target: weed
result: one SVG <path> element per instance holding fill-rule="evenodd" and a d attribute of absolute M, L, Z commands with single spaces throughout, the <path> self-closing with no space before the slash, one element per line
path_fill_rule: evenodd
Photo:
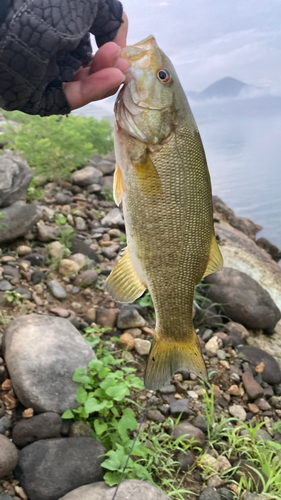
<path fill-rule="evenodd" d="M 26 195 L 26 199 L 31 201 L 36 200 L 43 200 L 44 198 L 44 190 L 41 188 L 37 187 L 37 183 L 35 177 L 31 182 L 27 190 Z"/>
<path fill-rule="evenodd" d="M 6 218 L 2 215 L 1 211 L 0 214 L 0 229 L 4 229 L 5 227 L 5 223 L 3 224 L 1 224 L 1 221 L 4 221 L 5 219 Z"/>
<path fill-rule="evenodd" d="M 122 243 L 122 245 L 127 243 L 126 235 L 122 235 L 119 237 L 119 241 L 121 245 Z"/>
<path fill-rule="evenodd" d="M 112 190 L 108 187 L 104 187 L 101 191 L 101 193 L 104 197 L 106 201 L 114 203 L 112 202 L 114 202 L 114 198 L 112 192 Z"/>
<path fill-rule="evenodd" d="M 13 291 L 6 291 L 4 295 L 6 299 L 9 303 L 13 303 L 15 305 L 21 305 L 24 300 L 25 300 L 24 298 L 21 294 L 16 292 L 12 290 Z"/>
<path fill-rule="evenodd" d="M 147 291 L 143 296 L 136 301 L 136 303 L 142 307 L 148 307 L 152 309 L 154 309 L 154 307 L 152 299 L 149 291 Z"/>
<path fill-rule="evenodd" d="M 60 235 L 60 238 L 57 239 L 66 249 L 70 249 L 71 247 L 71 240 L 75 237 L 75 233 L 72 227 L 70 226 L 63 226 L 65 227 L 60 227 L 59 226 L 58 231 Z"/>

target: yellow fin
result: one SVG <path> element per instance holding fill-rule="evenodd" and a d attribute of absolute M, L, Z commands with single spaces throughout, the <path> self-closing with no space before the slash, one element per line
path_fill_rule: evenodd
<path fill-rule="evenodd" d="M 113 192 L 114 200 L 117 206 L 119 206 L 122 200 L 124 189 L 122 175 L 120 167 L 116 164 L 116 166 L 114 174 L 113 188 Z"/>
<path fill-rule="evenodd" d="M 205 364 L 202 356 L 200 347 L 194 327 L 192 327 L 192 335 L 191 340 L 187 340 L 184 342 L 178 342 L 159 336 L 159 339 L 154 339 L 150 353 L 146 370 L 144 382 L 146 389 L 155 391 L 166 385 L 171 379 L 175 372 L 184 369 L 194 373 L 205 381 L 208 379 Z"/>
<path fill-rule="evenodd" d="M 141 190 L 146 196 L 151 197 L 158 196 L 161 192 L 161 183 L 159 175 L 155 166 L 148 153 L 144 153 L 138 160 L 132 161 L 133 166 L 137 179 L 139 186 Z"/>
<path fill-rule="evenodd" d="M 219 248 L 216 240 L 215 233 L 213 232 L 211 241 L 209 258 L 208 262 L 203 278 L 209 275 L 218 271 L 222 268 L 223 264 L 223 259 Z"/>
<path fill-rule="evenodd" d="M 129 252 L 127 248 L 124 250 L 124 254 L 117 266 L 113 270 L 107 279 L 105 283 L 106 289 L 109 294 L 114 301 L 118 302 L 133 302 L 145 292 L 146 287 L 139 278 L 133 266 L 131 261 Z"/>

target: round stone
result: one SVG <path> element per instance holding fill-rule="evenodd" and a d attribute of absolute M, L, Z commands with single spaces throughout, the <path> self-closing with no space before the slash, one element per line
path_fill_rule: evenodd
<path fill-rule="evenodd" d="M 0 479 L 10 474 L 17 465 L 18 456 L 18 452 L 14 444 L 4 435 L 0 434 Z"/>

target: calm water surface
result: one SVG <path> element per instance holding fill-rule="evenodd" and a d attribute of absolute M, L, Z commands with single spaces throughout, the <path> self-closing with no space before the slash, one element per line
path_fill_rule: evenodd
<path fill-rule="evenodd" d="M 196 106 L 193 110 L 199 127 L 207 158 L 212 181 L 213 193 L 217 195 L 240 216 L 248 217 L 264 228 L 258 235 L 267 237 L 273 243 L 281 247 L 281 108 L 280 113 L 249 116 L 228 116 L 223 115 L 216 117 L 212 116 L 204 119 L 202 115 L 202 108 L 197 111 Z"/>

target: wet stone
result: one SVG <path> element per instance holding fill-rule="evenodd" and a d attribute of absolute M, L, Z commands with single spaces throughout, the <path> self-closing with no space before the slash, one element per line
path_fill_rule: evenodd
<path fill-rule="evenodd" d="M 254 400 L 263 396 L 263 389 L 256 381 L 253 376 L 250 372 L 244 372 L 242 376 L 242 380 L 246 391 L 250 399 Z"/>

